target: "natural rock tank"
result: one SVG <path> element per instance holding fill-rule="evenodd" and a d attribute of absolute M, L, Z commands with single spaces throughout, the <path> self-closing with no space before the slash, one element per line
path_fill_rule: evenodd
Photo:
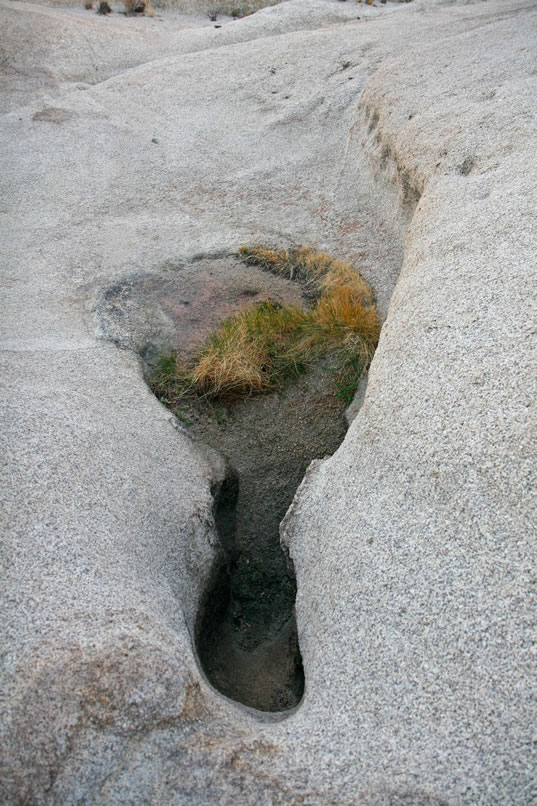
<path fill-rule="evenodd" d="M 338 384 L 337 359 L 329 354 L 318 358 L 309 370 L 268 394 L 238 400 L 174 397 L 171 391 L 157 382 L 159 362 L 195 352 L 213 324 L 230 312 L 267 304 L 311 307 L 318 293 L 299 265 L 289 267 L 291 280 L 253 265 L 246 266 L 232 255 L 197 260 L 186 266 L 168 267 L 158 276 L 131 278 L 105 291 L 98 312 L 99 323 L 109 338 L 137 350 L 143 357 L 146 375 L 160 399 L 172 409 L 184 429 L 200 444 L 208 444 L 226 459 L 226 473 L 214 490 L 214 514 L 221 545 L 213 566 L 211 579 L 200 604 L 196 628 L 196 645 L 200 662 L 211 684 L 227 696 L 259 710 L 284 712 L 297 706 L 305 687 L 294 613 L 296 585 L 292 561 L 280 545 L 279 526 L 311 460 L 335 453 L 346 432 L 345 410 L 352 392 Z M 348 282 L 347 273 L 360 278 L 350 266 L 333 260 Z"/>

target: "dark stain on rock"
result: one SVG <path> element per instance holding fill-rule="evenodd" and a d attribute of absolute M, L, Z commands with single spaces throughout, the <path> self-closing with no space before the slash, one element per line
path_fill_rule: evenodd
<path fill-rule="evenodd" d="M 76 113 L 65 109 L 53 107 L 45 107 L 38 111 L 33 115 L 32 120 L 39 122 L 47 122 L 60 124 L 76 117 Z"/>

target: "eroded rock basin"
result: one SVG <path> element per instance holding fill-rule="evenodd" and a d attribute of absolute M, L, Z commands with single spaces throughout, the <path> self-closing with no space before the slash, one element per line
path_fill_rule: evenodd
<path fill-rule="evenodd" d="M 193 412 L 192 429 L 196 436 L 225 454 L 233 470 L 222 504 L 217 508 L 217 521 L 226 551 L 227 562 L 215 571 L 214 582 L 206 597 L 198 628 L 198 652 L 208 678 L 224 694 L 261 710 L 281 710 L 294 707 L 302 696 L 304 681 L 294 619 L 295 579 L 291 562 L 279 544 L 279 526 L 311 460 L 335 452 L 345 433 L 344 406 L 331 388 L 333 380 L 329 365 L 319 366 L 283 392 L 236 403 L 228 409 L 202 415 Z M 237 498 L 234 513 L 230 516 L 234 494 Z"/>
<path fill-rule="evenodd" d="M 335 452 L 346 432 L 345 401 L 338 397 L 332 360 L 325 359 L 280 392 L 250 398 L 230 404 L 192 400 L 179 402 L 171 408 L 194 440 L 211 446 L 226 458 L 228 474 L 220 488 L 215 490 L 215 518 L 223 548 L 212 571 L 212 579 L 201 603 L 196 630 L 197 653 L 207 678 L 221 693 L 248 706 L 265 711 L 283 711 L 295 707 L 303 696 L 304 678 L 294 614 L 296 583 L 291 561 L 280 545 L 279 526 L 311 461 Z M 232 257 L 202 258 L 186 265 L 168 266 L 158 273 L 128 278 L 105 291 L 97 313 L 104 334 L 142 354 L 148 380 L 160 352 L 172 350 L 188 358 L 218 323 L 231 312 L 266 298 L 297 304 L 303 300 L 298 285 L 242 263 Z"/>

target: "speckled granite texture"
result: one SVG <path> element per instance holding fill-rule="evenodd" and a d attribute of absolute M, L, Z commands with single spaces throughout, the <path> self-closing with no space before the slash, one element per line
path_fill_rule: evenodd
<path fill-rule="evenodd" d="M 535 283 L 537 245 L 536 6 L 531 0 L 360 5 L 329 0 L 291 0 L 220 28 L 166 11 L 144 21 L 2 0 L 2 265 L 4 503 L 2 681 L 3 804 L 353 804 L 367 806 L 535 804 L 535 522 Z M 285 720 L 250 712 L 213 692 L 198 667 L 191 642 L 197 609 L 218 546 L 210 493 L 224 472 L 218 458 L 200 450 L 146 388 L 136 354 L 103 339 L 93 317 L 104 290 L 113 283 L 262 240 L 278 246 L 306 243 L 355 262 L 375 287 L 386 320 L 362 405 L 338 453 L 310 468 L 281 529 L 298 571 L 297 617 L 306 676 L 304 703 Z"/>

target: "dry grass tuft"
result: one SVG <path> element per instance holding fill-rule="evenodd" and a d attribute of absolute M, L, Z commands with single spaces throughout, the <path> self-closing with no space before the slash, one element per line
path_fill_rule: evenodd
<path fill-rule="evenodd" d="M 324 339 L 338 347 L 344 346 L 350 338 L 355 339 L 360 338 L 371 351 L 371 358 L 377 345 L 380 329 L 380 321 L 378 313 L 375 307 L 364 303 L 362 297 L 358 297 L 351 286 L 337 285 L 329 292 L 323 294 L 316 307 L 314 313 L 315 321 Z"/>
<path fill-rule="evenodd" d="M 307 246 L 293 250 L 274 250 L 263 247 L 250 247 L 244 246 L 239 249 L 239 254 L 245 262 L 259 266 L 264 269 L 292 280 L 299 280 L 307 289 L 315 291 L 317 296 L 321 293 L 331 293 L 336 287 L 343 286 L 352 289 L 357 298 L 361 298 L 364 304 L 374 305 L 374 297 L 370 286 L 358 271 L 350 264 L 332 257 L 326 253 L 316 252 Z"/>
<path fill-rule="evenodd" d="M 239 250 L 239 254 L 245 262 L 252 264 L 258 265 L 265 269 L 279 274 L 284 272 L 285 268 L 290 262 L 289 252 L 286 250 L 275 250 L 263 247 L 252 247 L 242 246 Z"/>
<path fill-rule="evenodd" d="M 303 371 L 302 353 L 296 348 L 302 330 L 310 318 L 310 314 L 295 307 L 281 307 L 268 300 L 244 310 L 224 321 L 209 340 L 192 371 L 192 378 L 197 388 L 210 396 L 224 396 L 229 399 L 269 391 L 277 387 L 285 378 Z"/>
<path fill-rule="evenodd" d="M 338 387 L 341 396 L 349 403 L 360 377 L 370 363 L 377 345 L 380 332 L 380 319 L 374 303 L 371 289 L 362 276 L 348 264 L 307 248 L 277 251 L 261 247 L 241 247 L 240 254 L 243 259 L 280 275 L 301 281 L 308 289 L 314 288 L 314 305 L 308 309 L 279 305 L 268 299 L 227 318 L 211 336 L 190 368 L 179 367 L 175 356 L 162 356 L 151 384 L 156 394 L 172 403 L 194 393 L 211 398 L 233 399 L 278 389 L 288 378 L 299 375 L 313 362 L 328 354 L 336 355 L 339 364 Z"/>

